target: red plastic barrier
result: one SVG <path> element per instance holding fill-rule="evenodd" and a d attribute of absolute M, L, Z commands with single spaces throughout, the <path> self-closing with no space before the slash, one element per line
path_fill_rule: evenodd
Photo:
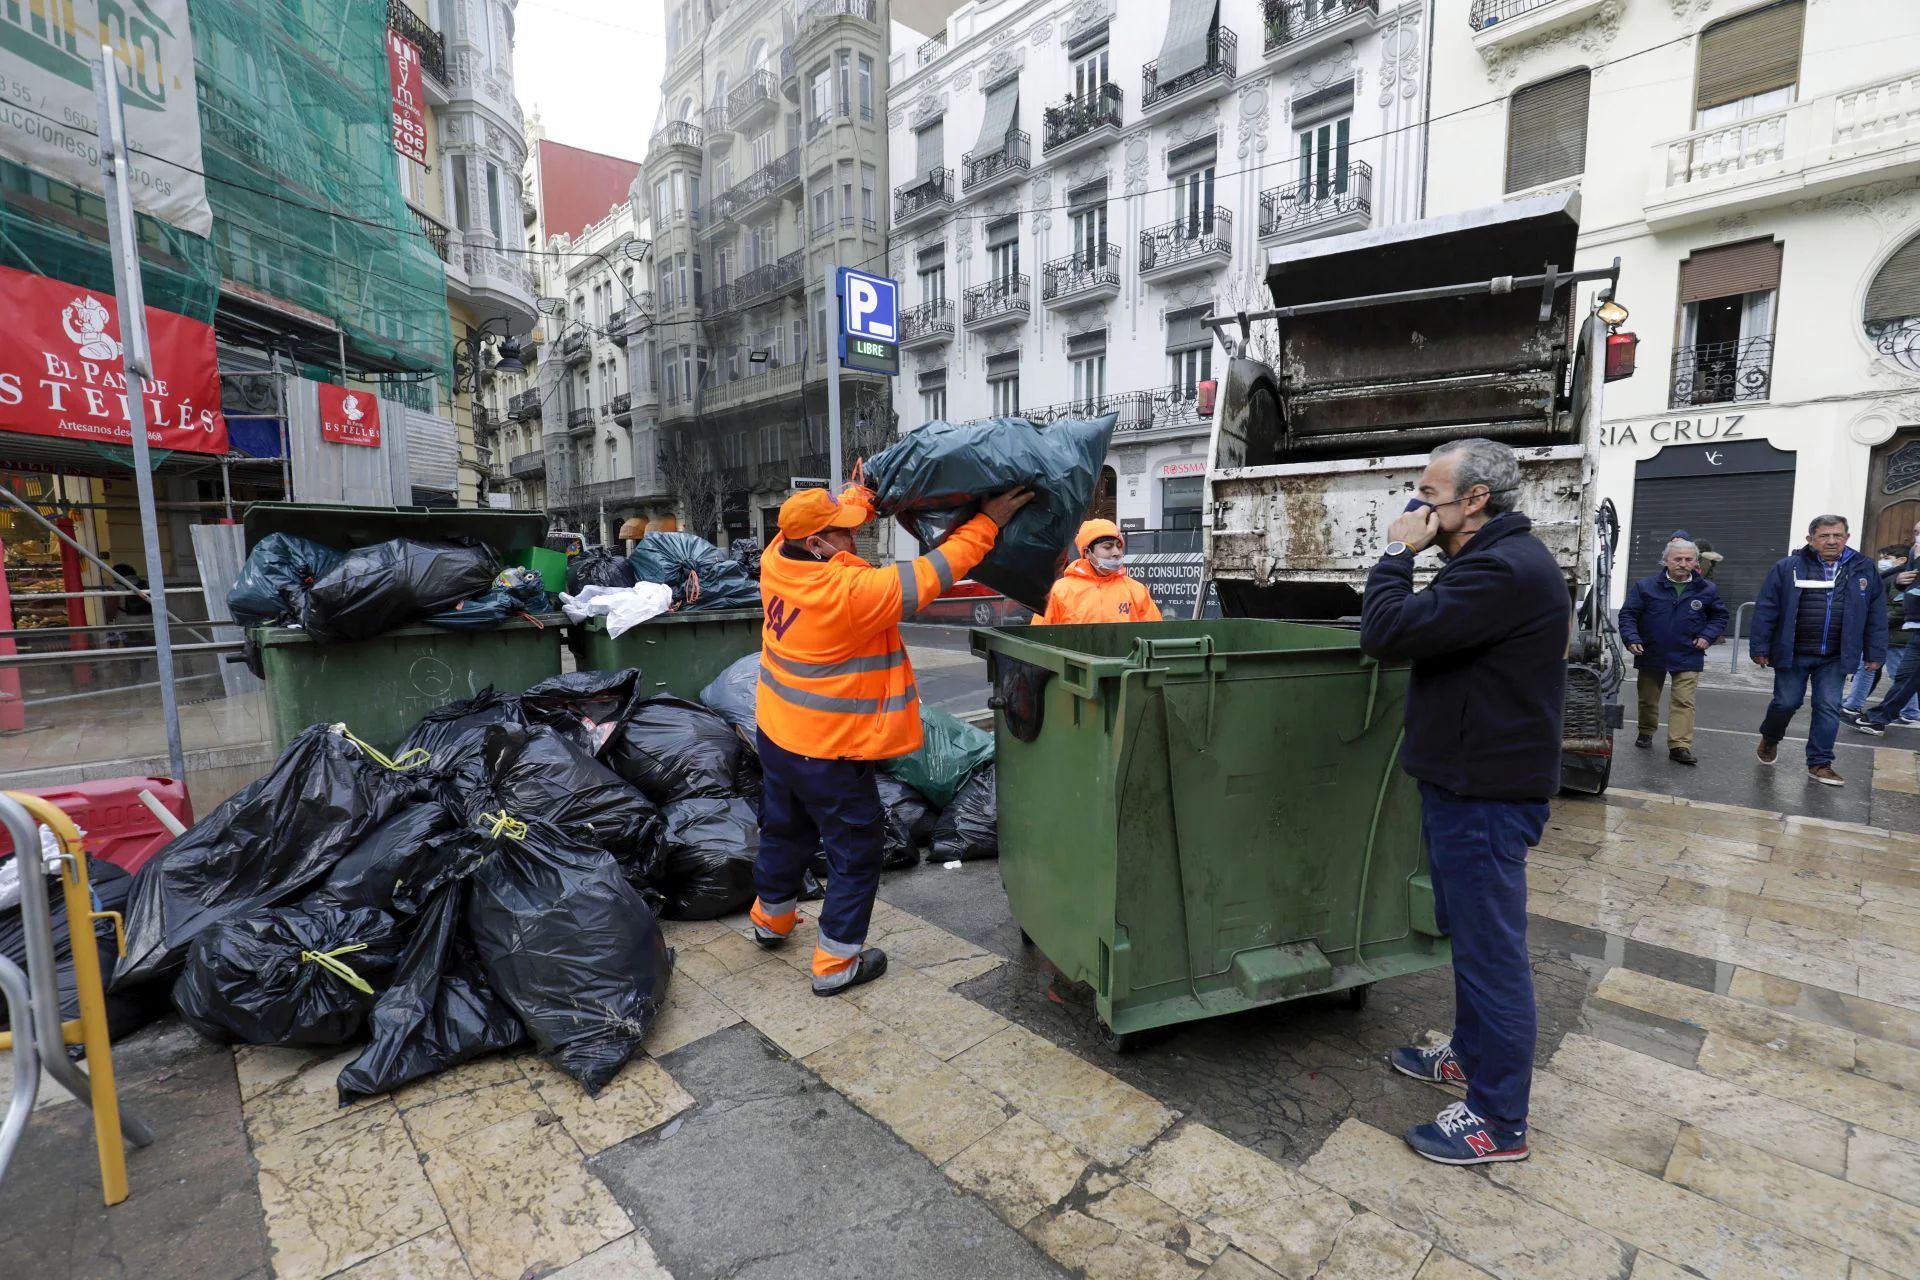
<path fill-rule="evenodd" d="M 194 821 L 185 783 L 161 777 L 123 777 L 26 791 L 61 808 L 85 832 L 87 849 L 93 857 L 109 861 L 132 874 L 173 838 L 139 798 L 140 790 L 148 790 L 187 827 Z M 0 857 L 12 853 L 12 841 L 4 829 L 0 829 Z"/>

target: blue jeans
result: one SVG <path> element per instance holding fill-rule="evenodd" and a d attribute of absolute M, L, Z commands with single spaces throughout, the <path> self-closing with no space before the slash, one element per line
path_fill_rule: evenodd
<path fill-rule="evenodd" d="M 1897 670 L 1895 665 L 1896 655 L 1904 655 L 1905 649 L 1890 649 L 1887 665 L 1891 686 L 1879 705 L 1866 713 L 1865 720 L 1884 727 L 1909 710 L 1920 695 L 1920 660 L 1900 656 Z"/>
<path fill-rule="evenodd" d="M 871 762 L 817 759 L 788 752 L 760 733 L 757 739 L 764 776 L 761 816 L 761 839 L 754 870 L 756 892 L 765 911 L 775 916 L 795 908 L 808 864 L 824 845 L 830 879 L 819 917 L 820 946 L 836 955 L 857 954 L 867 936 L 884 853 L 885 816 L 877 788 L 877 766 Z"/>
<path fill-rule="evenodd" d="M 1833 763 L 1844 680 L 1852 665 L 1835 656 L 1795 665 L 1774 667 L 1774 695 L 1760 727 L 1761 738 L 1775 743 L 1782 739 L 1794 715 L 1806 700 L 1808 685 L 1812 687 L 1813 708 L 1806 752 L 1808 769 Z"/>
<path fill-rule="evenodd" d="M 1844 710 L 1856 713 L 1863 711 L 1867 701 L 1877 686 L 1882 674 L 1880 670 L 1867 670 L 1864 658 L 1852 676 L 1847 693 L 1842 705 Z M 1890 651 L 1887 664 L 1889 678 L 1892 678 L 1893 651 Z"/>
<path fill-rule="evenodd" d="M 1527 919 L 1526 861 L 1528 849 L 1539 840 L 1550 811 L 1547 801 L 1475 800 L 1422 781 L 1422 823 L 1434 885 L 1437 924 L 1452 940 L 1456 1003 L 1452 1046 L 1469 1080 L 1467 1104 L 1481 1118 L 1515 1130 L 1526 1128 L 1537 1027 L 1533 981 L 1526 939 Z"/>

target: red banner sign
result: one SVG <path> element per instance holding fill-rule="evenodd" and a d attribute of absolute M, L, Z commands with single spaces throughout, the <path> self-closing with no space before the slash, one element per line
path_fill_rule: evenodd
<path fill-rule="evenodd" d="M 386 36 L 392 98 L 391 111 L 393 146 L 401 155 L 421 164 L 426 162 L 426 132 L 423 72 L 420 52 L 413 42 L 389 29 Z"/>
<path fill-rule="evenodd" d="M 381 433 L 378 400 L 370 393 L 324 383 L 317 386 L 322 435 L 325 441 L 341 444 L 380 447 Z"/>
<path fill-rule="evenodd" d="M 8 268 L 0 271 L 0 430 L 130 446 L 131 437 L 116 299 L 62 281 Z M 228 431 L 222 412 L 214 329 L 207 324 L 149 306 L 146 311 L 153 375 L 142 383 L 150 447 L 221 455 L 228 451 Z"/>

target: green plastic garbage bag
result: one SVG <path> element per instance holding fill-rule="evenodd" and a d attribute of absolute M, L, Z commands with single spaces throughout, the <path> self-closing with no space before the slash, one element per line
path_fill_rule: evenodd
<path fill-rule="evenodd" d="M 973 772 L 994 757 L 994 740 L 989 733 L 964 723 L 944 710 L 921 705 L 924 739 L 922 747 L 912 754 L 882 763 L 882 769 L 913 789 L 938 808 L 944 809 Z"/>

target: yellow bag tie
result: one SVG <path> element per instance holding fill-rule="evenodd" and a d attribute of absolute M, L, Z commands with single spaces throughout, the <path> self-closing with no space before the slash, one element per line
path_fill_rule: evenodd
<path fill-rule="evenodd" d="M 349 944 L 327 952 L 301 951 L 299 958 L 302 962 L 317 964 L 359 991 L 370 995 L 374 994 L 374 989 L 355 971 L 337 956 L 367 950 L 367 944 Z"/>
<path fill-rule="evenodd" d="M 397 759 L 390 758 L 369 743 L 355 736 L 343 722 L 331 726 L 344 737 L 362 750 L 364 754 L 381 766 L 395 772 L 404 772 L 430 763 L 431 755 L 424 748 L 414 747 L 402 753 Z"/>
<path fill-rule="evenodd" d="M 491 822 L 492 826 L 487 834 L 493 837 L 503 836 L 516 841 L 524 840 L 529 828 L 524 821 L 513 818 L 503 809 L 497 814 L 481 814 L 482 821 Z"/>

